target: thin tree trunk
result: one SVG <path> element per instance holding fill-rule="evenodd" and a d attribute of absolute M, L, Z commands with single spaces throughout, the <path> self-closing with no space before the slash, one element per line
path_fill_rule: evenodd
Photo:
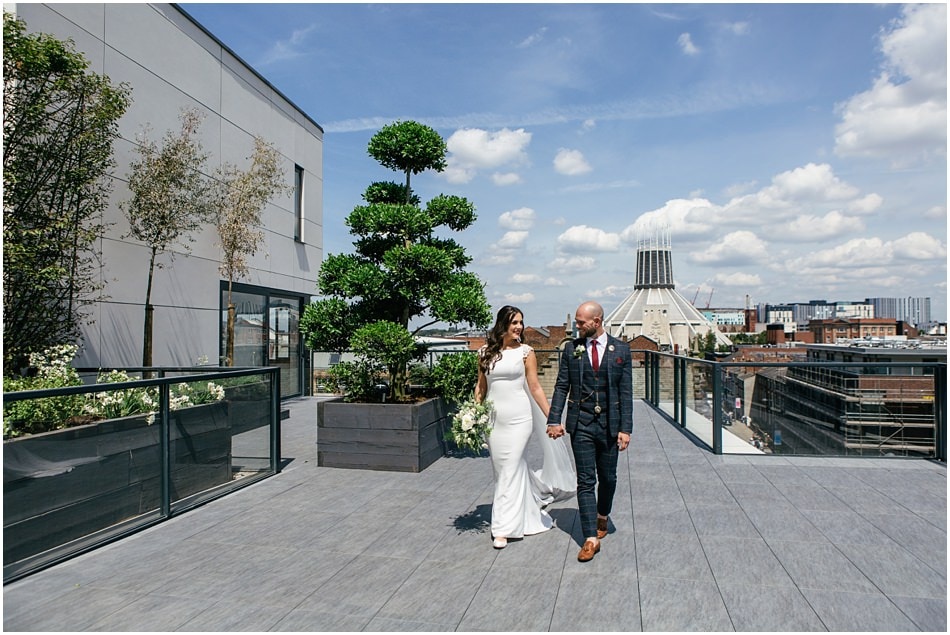
<path fill-rule="evenodd" d="M 148 367 L 152 366 L 152 345 L 153 323 L 153 316 L 154 308 L 150 303 L 154 269 L 157 249 L 153 246 L 151 253 L 148 277 L 145 305 L 145 321 L 143 337 L 143 359 L 142 363 L 143 367 Z"/>
<path fill-rule="evenodd" d="M 234 365 L 234 353 L 235 319 L 235 307 L 232 300 L 232 282 L 229 278 L 228 289 L 228 306 L 226 348 L 226 366 L 230 367 Z"/>

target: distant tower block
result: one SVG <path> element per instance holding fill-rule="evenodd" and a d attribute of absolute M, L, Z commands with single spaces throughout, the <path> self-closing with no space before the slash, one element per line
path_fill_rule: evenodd
<path fill-rule="evenodd" d="M 732 342 L 720 332 L 717 327 L 676 291 L 673 278 L 671 238 L 669 227 L 652 230 L 650 236 L 638 236 L 637 263 L 634 291 L 604 319 L 604 327 L 612 335 L 630 340 L 642 335 L 648 337 L 658 344 L 662 350 L 688 351 L 694 339 L 713 331 L 718 345 L 728 345 Z"/>
<path fill-rule="evenodd" d="M 662 230 L 654 233 L 652 237 L 638 240 L 637 257 L 637 264 L 635 289 L 660 288 L 674 289 L 674 282 L 672 268 L 672 255 L 671 242 L 669 230 Z"/>

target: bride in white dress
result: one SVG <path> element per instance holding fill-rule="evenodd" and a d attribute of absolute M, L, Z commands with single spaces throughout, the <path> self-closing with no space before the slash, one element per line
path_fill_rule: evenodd
<path fill-rule="evenodd" d="M 547 531 L 553 526 L 553 521 L 543 507 L 552 502 L 572 496 L 576 489 L 576 477 L 569 450 L 563 438 L 550 439 L 545 432 L 549 403 L 537 379 L 537 361 L 532 347 L 520 343 L 523 330 L 523 315 L 519 308 L 506 306 L 499 310 L 495 324 L 488 335 L 486 344 L 479 352 L 479 370 L 475 396 L 478 401 L 488 399 L 494 408 L 494 424 L 488 440 L 495 482 L 491 526 L 494 547 L 500 549 L 506 547 L 508 538 L 518 538 Z M 532 436 L 542 445 L 544 462 L 541 471 L 530 471 L 524 456 L 526 447 Z"/>

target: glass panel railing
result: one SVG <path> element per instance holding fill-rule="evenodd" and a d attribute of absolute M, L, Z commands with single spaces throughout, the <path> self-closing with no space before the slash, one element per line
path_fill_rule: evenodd
<path fill-rule="evenodd" d="M 273 474 L 279 463 L 275 455 L 278 432 L 276 368 L 237 370 L 192 369 L 150 370 L 153 379 L 139 380 L 136 372 L 92 373 L 102 383 L 4 394 L 4 580 L 8 580 L 153 523 L 201 501 L 220 496 L 254 478 Z"/>
<path fill-rule="evenodd" d="M 863 363 L 829 364 L 799 362 L 751 364 L 714 362 L 658 353 L 647 355 L 657 381 L 655 407 L 698 437 L 711 448 L 715 448 L 716 420 L 721 424 L 721 453 L 758 453 L 821 456 L 847 456 L 940 458 L 945 453 L 946 401 L 945 365 L 934 363 Z M 684 371 L 669 370 L 683 365 Z"/>

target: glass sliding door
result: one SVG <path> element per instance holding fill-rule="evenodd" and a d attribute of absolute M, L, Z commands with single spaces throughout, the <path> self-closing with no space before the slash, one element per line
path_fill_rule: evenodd
<path fill-rule="evenodd" d="M 302 298 L 276 295 L 271 295 L 269 299 L 268 329 L 268 365 L 280 367 L 281 395 L 295 395 L 301 393 L 301 382 L 300 363 L 302 358 L 300 349 L 299 322 Z"/>
<path fill-rule="evenodd" d="M 303 353 L 300 342 L 299 321 L 305 299 L 302 295 L 295 295 L 282 291 L 235 284 L 232 293 L 232 300 L 235 306 L 233 366 L 242 367 L 276 366 L 280 368 L 280 397 L 299 396 L 303 392 L 302 369 Z M 226 364 L 228 295 L 226 282 L 221 285 L 221 364 Z"/>

